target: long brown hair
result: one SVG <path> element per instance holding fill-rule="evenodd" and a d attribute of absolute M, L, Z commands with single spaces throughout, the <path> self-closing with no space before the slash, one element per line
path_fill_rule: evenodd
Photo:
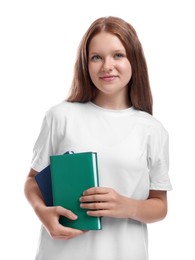
<path fill-rule="evenodd" d="M 93 100 L 97 92 L 96 88 L 91 80 L 88 69 L 88 52 L 89 44 L 93 37 L 97 34 L 103 31 L 111 33 L 119 38 L 126 50 L 127 56 L 130 62 L 132 69 L 132 75 L 131 79 L 129 83 L 129 99 L 134 108 L 152 114 L 152 95 L 150 87 L 148 72 L 146 61 L 142 47 L 135 30 L 131 25 L 120 18 L 116 17 L 108 16 L 110 17 L 103 17 L 98 19 L 93 22 L 84 35 L 79 46 L 76 60 L 74 70 L 74 74 L 69 96 L 67 101 L 74 102 L 79 102 L 84 103 Z"/>

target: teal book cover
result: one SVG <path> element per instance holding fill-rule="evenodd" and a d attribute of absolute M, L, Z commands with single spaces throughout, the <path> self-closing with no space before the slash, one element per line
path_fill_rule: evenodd
<path fill-rule="evenodd" d="M 82 230 L 97 230 L 102 229 L 101 221 L 101 217 L 96 217 L 88 216 L 85 209 L 80 208 L 80 203 L 79 199 L 84 191 L 92 187 L 99 186 L 98 167 L 97 153 L 93 152 L 85 152 L 81 153 L 78 153 L 50 156 L 50 165 L 52 186 L 53 198 L 53 204 L 56 206 L 61 206 L 72 211 L 78 216 L 77 220 L 70 220 L 63 216 L 60 217 L 60 223 L 65 226 Z"/>

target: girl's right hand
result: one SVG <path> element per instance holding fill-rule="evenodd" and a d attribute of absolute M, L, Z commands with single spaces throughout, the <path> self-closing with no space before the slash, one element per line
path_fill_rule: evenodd
<path fill-rule="evenodd" d="M 54 239 L 65 239 L 65 240 L 76 237 L 78 235 L 86 233 L 86 231 L 84 231 L 67 227 L 65 227 L 59 223 L 59 220 L 60 216 L 64 216 L 69 219 L 73 221 L 77 219 L 77 216 L 72 212 L 62 207 L 58 206 L 47 207 L 43 201 L 40 191 L 34 177 L 38 172 L 31 168 L 25 182 L 24 189 L 25 195 L 28 200 L 32 206 L 40 220 L 48 232 L 50 236 Z"/>
<path fill-rule="evenodd" d="M 88 231 L 84 231 L 67 227 L 64 226 L 59 223 L 59 220 L 60 216 L 64 216 L 69 219 L 73 221 L 77 219 L 77 216 L 72 212 L 60 206 L 56 206 L 48 207 L 44 205 L 40 206 L 41 207 L 36 208 L 36 212 L 39 218 L 51 237 L 54 239 L 58 239 L 67 240 L 75 237 L 82 234 L 86 233 Z"/>

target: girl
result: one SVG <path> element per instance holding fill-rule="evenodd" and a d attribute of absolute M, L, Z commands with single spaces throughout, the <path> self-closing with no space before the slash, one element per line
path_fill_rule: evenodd
<path fill-rule="evenodd" d="M 48 110 L 43 121 L 41 132 L 34 147 L 34 153 L 31 168 L 25 183 L 25 195 L 42 223 L 42 227 L 36 260 L 62 260 L 67 259 L 78 260 L 148 260 L 148 247 L 147 224 L 164 219 L 167 213 L 167 191 L 172 189 L 168 174 L 168 133 L 159 121 L 152 116 L 152 99 L 146 63 L 141 44 L 133 27 L 125 21 L 116 17 L 103 17 L 94 21 L 84 35 L 78 50 L 72 86 L 69 97 L 64 101 L 54 106 Z M 62 215 L 71 220 L 76 220 L 77 216 L 67 208 L 57 207 L 46 207 L 34 178 L 36 174 L 49 164 L 49 156 L 60 154 L 70 150 L 76 152 L 96 151 L 98 155 L 100 187 L 93 187 L 84 191 L 80 198 L 80 207 L 86 210 L 86 214 L 92 217 L 97 216 L 102 217 L 102 231 L 87 231 L 73 229 L 60 225 L 58 218 Z"/>

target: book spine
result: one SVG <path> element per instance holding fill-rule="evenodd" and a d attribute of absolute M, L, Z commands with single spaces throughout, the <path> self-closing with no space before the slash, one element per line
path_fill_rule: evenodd
<path fill-rule="evenodd" d="M 92 153 L 93 168 L 94 178 L 94 186 L 97 187 L 99 186 L 99 181 L 98 164 L 97 157 L 97 153 Z M 100 230 L 102 229 L 101 218 L 102 217 L 97 217 L 97 229 Z"/>
<path fill-rule="evenodd" d="M 94 180 L 94 186 L 97 187 L 99 186 L 98 170 L 97 155 L 96 153 L 92 153 L 93 166 Z"/>

